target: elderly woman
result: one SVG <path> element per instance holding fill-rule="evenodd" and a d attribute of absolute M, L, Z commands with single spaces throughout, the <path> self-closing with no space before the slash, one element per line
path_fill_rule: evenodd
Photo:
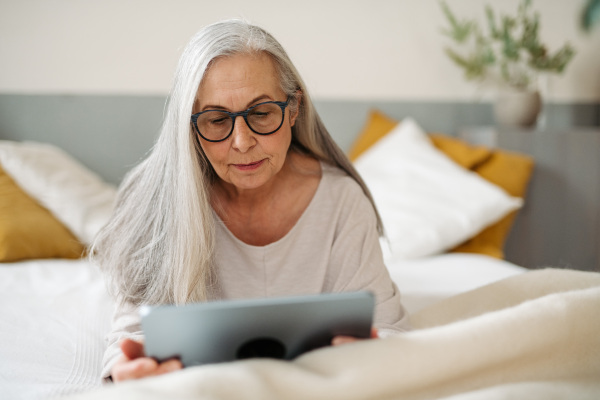
<path fill-rule="evenodd" d="M 382 333 L 406 330 L 407 322 L 397 288 L 390 279 L 384 264 L 378 238 L 382 233 L 382 225 L 369 191 L 344 154 L 333 141 L 317 115 L 303 82 L 281 45 L 266 31 L 236 19 L 211 25 L 199 32 L 186 47 L 179 64 L 160 137 L 148 157 L 128 175 L 121 186 L 114 216 L 95 241 L 92 254 L 109 279 L 118 303 L 105 357 L 103 375 L 116 381 L 158 374 L 182 368 L 176 359 L 160 364 L 144 356 L 138 307 L 143 304 L 180 304 L 221 299 L 235 299 L 348 291 L 371 290 L 376 296 L 375 327 Z M 352 340 L 338 336 L 333 344 Z"/>

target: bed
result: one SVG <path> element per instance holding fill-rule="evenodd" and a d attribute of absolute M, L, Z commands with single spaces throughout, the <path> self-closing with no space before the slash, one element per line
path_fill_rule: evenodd
<path fill-rule="evenodd" d="M 272 399 L 477 398 L 597 398 L 600 394 L 600 323 L 600 273 L 549 268 L 533 271 L 503 260 L 503 245 L 518 212 L 524 203 L 534 161 L 523 155 L 499 153 L 442 136 L 426 134 L 415 120 L 407 118 L 398 123 L 374 111 L 349 153 L 376 199 L 388 236 L 381 242 L 390 275 L 400 290 L 415 329 L 406 335 L 310 352 L 291 362 L 253 360 L 191 368 L 180 372 L 121 385 L 102 385 L 100 374 L 105 335 L 109 330 L 113 303 L 95 266 L 80 255 L 110 214 L 116 188 L 64 150 L 48 143 L 0 140 L 1 239 L 0 296 L 0 395 L 3 399 L 96 398 L 151 399 L 155 398 Z M 512 167 L 511 182 L 503 182 L 507 156 Z"/>

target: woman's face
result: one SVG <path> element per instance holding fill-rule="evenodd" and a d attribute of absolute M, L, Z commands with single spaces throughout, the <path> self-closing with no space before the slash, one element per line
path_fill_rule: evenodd
<path fill-rule="evenodd" d="M 242 117 L 237 117 L 231 136 L 222 142 L 209 142 L 198 136 L 198 139 L 205 154 L 218 176 L 225 185 L 232 185 L 238 191 L 257 189 L 271 182 L 283 167 L 292 137 L 291 129 L 298 114 L 292 116 L 287 106 L 283 124 L 279 130 L 272 134 L 264 136 L 251 131 Z M 281 88 L 273 61 L 267 54 L 241 54 L 215 59 L 207 72 L 199 88 L 194 113 L 212 109 L 239 112 L 259 103 L 270 101 L 286 101 L 286 95 Z"/>

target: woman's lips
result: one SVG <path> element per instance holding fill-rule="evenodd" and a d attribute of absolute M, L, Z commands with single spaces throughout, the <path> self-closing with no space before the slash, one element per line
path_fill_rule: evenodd
<path fill-rule="evenodd" d="M 265 160 L 264 159 L 259 161 L 250 163 L 248 164 L 233 164 L 234 167 L 240 170 L 245 171 L 249 171 L 254 170 L 258 168 L 262 165 Z"/>

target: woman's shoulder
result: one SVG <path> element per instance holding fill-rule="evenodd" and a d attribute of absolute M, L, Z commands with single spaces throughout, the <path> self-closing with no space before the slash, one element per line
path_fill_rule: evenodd
<path fill-rule="evenodd" d="M 368 215 L 372 209 L 371 204 L 359 183 L 342 169 L 334 165 L 322 161 L 322 179 L 319 198 L 320 206 L 325 209 L 334 210 L 336 214 L 347 217 L 351 214 L 357 213 L 361 214 Z"/>
<path fill-rule="evenodd" d="M 321 162 L 322 175 L 326 182 L 326 186 L 330 187 L 332 190 L 337 191 L 342 190 L 346 193 L 348 191 L 358 195 L 364 195 L 361 187 L 358 182 L 340 167 L 325 162 Z"/>
<path fill-rule="evenodd" d="M 332 203 L 335 207 L 339 207 L 344 204 L 368 202 L 367 198 L 358 182 L 341 168 L 328 162 L 318 160 L 313 157 L 302 154 L 295 154 L 294 159 L 295 169 L 310 179 L 317 179 L 318 183 L 317 197 L 319 202 L 323 201 Z"/>

